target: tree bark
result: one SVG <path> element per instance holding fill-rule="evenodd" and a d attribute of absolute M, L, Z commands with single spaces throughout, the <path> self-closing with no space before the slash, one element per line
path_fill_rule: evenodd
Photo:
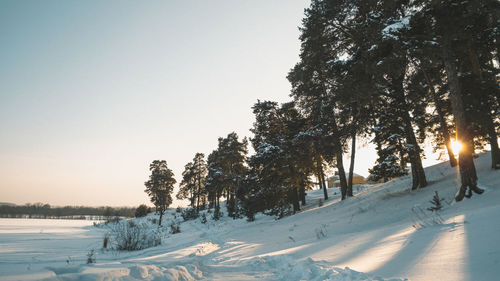
<path fill-rule="evenodd" d="M 408 111 L 405 111 L 403 118 L 405 122 L 405 126 L 406 138 L 407 142 L 410 146 L 408 152 L 411 164 L 412 174 L 413 179 L 412 190 L 414 190 L 418 188 L 422 188 L 427 186 L 427 182 L 420 155 L 420 148 L 416 139 Z"/>
<path fill-rule="evenodd" d="M 318 159 L 317 162 L 318 169 L 318 173 L 320 181 L 321 188 L 323 189 L 324 196 L 324 200 L 328 200 L 328 193 L 325 179 L 322 165 L 321 160 Z"/>
<path fill-rule="evenodd" d="M 498 144 L 498 137 L 496 131 L 495 125 L 489 114 L 485 114 L 485 118 L 486 126 L 488 133 L 488 138 L 490 143 L 491 151 L 492 169 L 500 169 L 500 150 Z M 472 37 L 468 41 L 468 52 L 472 70 L 473 74 L 479 79 L 482 84 L 483 80 L 483 77 L 479 59 L 474 44 Z M 485 112 L 490 112 L 490 106 Z"/>
<path fill-rule="evenodd" d="M 438 112 L 439 117 L 440 127 L 443 137 L 448 156 L 449 156 L 449 162 L 451 167 L 456 167 L 458 163 L 453 152 L 453 150 L 451 146 L 451 140 L 449 132 L 447 128 L 446 127 L 446 122 L 442 114 Z M 441 108 L 437 110 L 441 112 Z"/>
<path fill-rule="evenodd" d="M 328 189 L 327 182 L 325 178 L 325 175 L 322 168 L 321 171 L 321 175 L 320 173 L 322 180 L 322 184 L 323 188 L 324 198 L 325 201 L 328 200 L 329 196 L 328 198 Z"/>
<path fill-rule="evenodd" d="M 345 201 L 347 194 L 347 184 L 344 166 L 342 156 L 343 158 L 342 147 L 341 142 L 339 138 L 340 138 L 337 125 L 336 120 L 332 120 L 332 126 L 334 137 L 335 156 L 339 177 L 341 188 L 341 199 Z"/>
<path fill-rule="evenodd" d="M 318 180 L 318 183 L 319 189 L 323 189 L 323 187 L 321 177 L 319 171 L 319 170 L 317 167 L 316 176 Z"/>
<path fill-rule="evenodd" d="M 197 176 L 197 182 L 198 182 L 197 186 L 198 196 L 197 208 L 197 212 L 199 212 L 200 201 L 201 185 L 201 173 L 200 164 L 198 161 L 197 166 L 197 172 L 196 170 Z"/>
<path fill-rule="evenodd" d="M 488 119 L 488 133 L 491 150 L 492 169 L 500 169 L 500 151 L 498 143 L 498 135 L 497 135 L 495 126 L 492 119 Z"/>
<path fill-rule="evenodd" d="M 420 155 L 420 148 L 416 139 L 412 124 L 408 106 L 405 96 L 403 85 L 403 77 L 401 76 L 393 79 L 393 86 L 397 96 L 400 105 L 402 106 L 401 111 L 401 116 L 403 120 L 404 129 L 407 146 L 407 152 L 410 159 L 411 168 L 412 172 L 412 190 L 413 190 L 427 186 L 427 182 Z"/>
<path fill-rule="evenodd" d="M 459 168 L 461 183 L 460 188 L 455 197 L 456 201 L 461 201 L 465 195 L 467 187 L 472 190 L 477 189 L 477 176 L 473 159 L 473 153 L 472 138 L 470 134 L 463 104 L 461 89 L 457 73 L 457 69 L 455 61 L 450 52 L 451 40 L 447 37 L 445 43 L 442 49 L 446 75 L 450 89 L 450 98 L 456 126 L 457 138 L 462 144 L 462 148 L 459 154 Z"/>
<path fill-rule="evenodd" d="M 159 212 L 160 212 L 159 222 L 159 226 L 161 226 L 162 220 L 163 215 L 164 211 L 161 207 Z"/>
<path fill-rule="evenodd" d="M 429 90 L 433 98 L 434 104 L 435 104 L 440 126 L 440 130 L 444 140 L 446 149 L 448 154 L 451 167 L 457 166 L 457 161 L 451 147 L 451 140 L 444 114 L 442 107 L 441 102 L 438 97 L 433 85 L 424 68 L 422 70 L 425 78 L 428 85 Z"/>
<path fill-rule="evenodd" d="M 299 196 L 298 192 L 300 188 L 300 184 L 298 180 L 294 169 L 293 166 L 289 166 L 290 176 L 292 180 L 292 186 L 290 187 L 291 199 L 293 207 L 293 211 L 294 215 L 297 211 L 300 211 Z"/>
<path fill-rule="evenodd" d="M 351 157 L 350 161 L 349 174 L 347 192 L 347 196 L 353 196 L 353 188 L 352 190 L 353 182 L 353 173 L 355 161 L 356 141 L 356 130 L 354 122 L 353 124 L 351 134 Z"/>
<path fill-rule="evenodd" d="M 190 201 L 191 205 L 191 207 L 193 207 L 194 209 L 195 205 L 195 200 L 196 198 L 194 190 L 192 190 L 191 195 Z"/>
<path fill-rule="evenodd" d="M 302 206 L 306 205 L 306 199 L 305 188 L 304 184 L 301 184 L 299 191 L 300 197 L 301 202 Z"/>
<path fill-rule="evenodd" d="M 347 195 L 347 185 L 345 171 L 343 163 L 342 155 L 343 156 L 341 152 L 337 151 L 336 156 L 337 169 L 338 171 L 341 188 L 341 199 L 344 200 L 346 199 Z"/>
<path fill-rule="evenodd" d="M 291 190 L 292 201 L 293 207 L 293 212 L 295 213 L 299 211 L 300 211 L 300 206 L 299 202 L 298 191 L 296 187 L 293 187 Z"/>
<path fill-rule="evenodd" d="M 198 187 L 197 188 L 197 193 L 196 191 L 197 195 L 196 208 L 196 212 L 199 212 L 199 207 L 200 195 L 200 191 Z"/>

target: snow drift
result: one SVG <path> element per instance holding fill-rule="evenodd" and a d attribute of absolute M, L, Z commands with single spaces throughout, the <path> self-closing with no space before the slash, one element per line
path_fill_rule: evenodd
<path fill-rule="evenodd" d="M 500 232 L 500 171 L 490 170 L 490 156 L 487 152 L 475 160 L 481 187 L 485 189 L 485 193 L 457 203 L 452 200 L 458 187 L 457 170 L 444 163 L 425 169 L 430 186 L 411 192 L 411 177 L 398 178 L 384 184 L 354 187 L 355 197 L 340 202 L 338 189 L 329 189 L 330 199 L 319 206 L 322 191 L 308 191 L 307 203 L 298 214 L 278 220 L 260 213 L 252 223 L 243 219 L 235 220 L 225 217 L 218 221 L 211 220 L 211 214 L 207 214 L 208 222 L 202 225 L 200 219 L 184 222 L 179 214 L 170 209 L 164 217 L 163 228 L 153 224 L 154 214 L 133 221 L 137 225 L 141 225 L 151 233 L 157 233 L 161 239 L 161 245 L 131 252 L 102 249 L 102 239 L 109 230 L 107 226 L 97 227 L 90 226 L 70 227 L 71 231 L 64 233 L 60 225 L 54 233 L 49 226 L 42 231 L 37 227 L 31 231 L 21 228 L 0 226 L 0 280 L 405 280 L 496 280 L 500 274 L 500 247 L 498 236 Z M 427 210 L 436 191 L 443 200 L 442 209 L 436 213 Z M 85 264 L 90 250 L 95 250 L 95 264 Z M 171 223 L 180 225 L 181 233 L 173 234 L 169 232 Z M 418 216 L 414 210 L 421 210 Z"/>

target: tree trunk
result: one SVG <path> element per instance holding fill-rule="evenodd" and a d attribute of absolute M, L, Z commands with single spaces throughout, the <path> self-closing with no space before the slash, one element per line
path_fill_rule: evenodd
<path fill-rule="evenodd" d="M 323 187 L 322 180 L 320 175 L 319 168 L 317 168 L 316 174 L 317 180 L 318 178 L 318 183 L 319 189 L 323 189 Z"/>
<path fill-rule="evenodd" d="M 163 214 L 164 212 L 163 208 L 160 208 L 159 214 L 160 212 L 159 222 L 159 226 L 161 226 Z"/>
<path fill-rule="evenodd" d="M 420 148 L 416 139 L 412 124 L 408 106 L 405 95 L 403 85 L 403 75 L 393 78 L 393 86 L 396 94 L 396 98 L 401 106 L 400 110 L 403 121 L 405 137 L 407 145 L 406 146 L 406 151 L 408 154 L 410 160 L 412 175 L 412 190 L 423 187 L 427 186 L 427 183 L 424 170 L 421 161 L 420 152 Z"/>
<path fill-rule="evenodd" d="M 328 187 L 327 187 L 325 178 L 323 168 L 320 161 L 319 172 L 321 180 L 322 188 L 323 188 L 324 198 L 325 201 L 328 200 Z"/>
<path fill-rule="evenodd" d="M 196 208 L 196 212 L 199 212 L 199 206 L 200 196 L 200 192 L 198 188 L 197 193 L 197 197 Z"/>
<path fill-rule="evenodd" d="M 197 166 L 197 184 L 198 197 L 197 208 L 197 212 L 199 212 L 200 201 L 201 187 L 201 180 L 200 167 L 200 163 L 198 163 Z"/>
<path fill-rule="evenodd" d="M 429 90 L 431 93 L 436 109 L 440 125 L 440 130 L 444 140 L 446 149 L 448 154 L 451 167 L 457 166 L 457 161 L 451 147 L 451 140 L 444 114 L 442 107 L 441 101 L 439 99 L 432 83 L 425 70 L 426 69 L 422 69 L 425 78 L 428 85 Z"/>
<path fill-rule="evenodd" d="M 290 175 L 293 183 L 290 189 L 291 197 L 293 208 L 294 215 L 297 211 L 300 211 L 299 196 L 298 192 L 299 192 L 300 187 L 299 186 L 300 184 L 295 173 L 295 168 L 294 170 L 293 166 L 289 166 Z"/>
<path fill-rule="evenodd" d="M 492 169 L 500 169 L 500 152 L 498 144 L 498 137 L 496 131 L 495 125 L 488 113 L 485 117 L 487 130 L 488 132 L 488 136 L 491 148 Z M 479 79 L 482 84 L 483 78 L 482 71 L 480 65 L 479 58 L 475 49 L 474 43 L 472 37 L 468 41 L 468 48 L 469 58 L 473 74 Z M 488 105 L 488 110 L 485 111 L 490 113 L 490 109 Z"/>
<path fill-rule="evenodd" d="M 328 188 L 328 183 L 324 173 L 323 168 L 321 168 L 320 173 L 322 180 L 322 185 L 324 190 L 327 190 Z"/>
<path fill-rule="evenodd" d="M 440 118 L 441 120 L 440 119 L 441 126 L 440 124 L 441 130 L 442 135 L 443 133 L 444 142 L 445 140 L 445 145 L 449 158 L 449 162 L 451 167 L 456 167 L 458 163 L 453 152 L 453 150 L 451 146 L 451 139 L 448 131 L 446 127 L 442 127 L 445 126 L 446 126 L 446 124 L 444 120 L 444 118 Z"/>
<path fill-rule="evenodd" d="M 299 200 L 298 191 L 295 185 L 294 187 L 292 187 L 290 191 L 291 193 L 291 197 L 292 201 L 293 209 L 294 214 L 299 211 L 300 211 L 300 207 Z"/>
<path fill-rule="evenodd" d="M 462 144 L 462 148 L 459 154 L 459 168 L 461 183 L 460 188 L 455 197 L 456 201 L 460 201 L 464 198 L 467 187 L 473 190 L 477 193 L 483 193 L 477 186 L 477 176 L 473 159 L 473 153 L 472 138 L 470 134 L 463 104 L 462 95 L 459 80 L 457 74 L 456 64 L 450 53 L 451 40 L 447 39 L 442 49 L 443 53 L 443 58 L 445 65 L 445 70 L 450 90 L 450 98 L 456 126 L 457 139 Z"/>
<path fill-rule="evenodd" d="M 336 120 L 332 120 L 332 130 L 334 137 L 335 156 L 339 177 L 341 188 L 341 199 L 345 201 L 347 194 L 347 184 L 344 166 L 342 157 L 343 157 L 342 149 L 342 145 L 341 143 L 337 125 Z"/>
<path fill-rule="evenodd" d="M 495 126 L 492 119 L 488 119 L 488 133 L 491 150 L 492 169 L 500 169 L 500 151 L 498 143 L 498 135 L 497 135 Z"/>
<path fill-rule="evenodd" d="M 196 199 L 194 191 L 193 193 L 192 191 L 190 201 L 191 205 L 190 203 L 191 207 L 193 207 L 194 209 L 195 205 L 195 199 Z"/>
<path fill-rule="evenodd" d="M 401 116 L 403 120 L 404 129 L 407 146 L 407 151 L 410 161 L 412 173 L 412 190 L 413 190 L 427 186 L 427 182 L 420 155 L 421 150 L 416 139 L 412 124 L 408 106 L 405 95 L 403 87 L 403 75 L 394 79 L 393 86 L 397 96 L 396 96 L 401 106 Z"/>
<path fill-rule="evenodd" d="M 305 188 L 304 184 L 301 184 L 299 191 L 300 195 L 300 198 L 302 206 L 306 205 L 306 197 Z"/>
<path fill-rule="evenodd" d="M 329 196 L 328 198 L 328 189 L 327 182 L 325 178 L 325 176 L 322 168 L 320 174 L 320 175 L 322 179 L 322 184 L 323 188 L 324 198 L 325 201 L 328 200 Z"/>
<path fill-rule="evenodd" d="M 342 200 L 346 199 L 347 195 L 347 184 L 344 166 L 343 164 L 342 153 L 337 151 L 336 156 L 337 169 L 338 171 L 341 188 L 341 198 Z"/>
<path fill-rule="evenodd" d="M 352 187 L 353 183 L 353 173 L 355 161 L 356 141 L 356 130 L 355 125 L 351 126 L 353 127 L 351 133 L 351 157 L 350 161 L 349 174 L 347 192 L 347 196 L 353 196 L 353 191 Z"/>
<path fill-rule="evenodd" d="M 404 171 L 406 172 L 407 168 L 407 163 L 405 155 L 406 155 L 400 138 L 397 139 L 398 142 L 400 162 L 400 168 Z M 387 180 L 389 179 L 385 180 L 383 181 L 385 182 L 389 181 Z"/>
<path fill-rule="evenodd" d="M 405 110 L 403 114 L 403 119 L 405 123 L 405 132 L 407 143 L 410 146 L 408 150 L 408 154 L 410 159 L 411 165 L 413 182 L 412 185 L 412 190 L 413 190 L 427 186 L 427 182 L 420 155 L 420 148 L 416 139 L 408 111 Z"/>

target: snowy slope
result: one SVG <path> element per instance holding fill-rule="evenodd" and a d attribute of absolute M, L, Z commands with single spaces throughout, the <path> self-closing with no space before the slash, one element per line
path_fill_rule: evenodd
<path fill-rule="evenodd" d="M 162 245 L 135 252 L 121 252 L 110 250 L 100 250 L 107 229 L 88 226 L 58 242 L 49 236 L 45 236 L 49 245 L 61 244 L 63 248 L 40 249 L 36 260 L 13 247 L 0 251 L 0 280 L 130 280 L 392 280 L 478 280 L 500 280 L 500 203 L 500 171 L 490 170 L 490 156 L 487 152 L 475 160 L 481 185 L 487 191 L 457 204 L 453 200 L 457 187 L 457 171 L 444 163 L 425 169 L 430 186 L 410 193 L 411 177 L 399 178 L 385 184 L 355 188 L 356 197 L 340 202 L 337 188 L 329 190 L 331 198 L 320 207 L 318 203 L 323 191 L 308 191 L 308 203 L 299 214 L 278 220 L 259 214 L 254 222 L 224 218 L 216 223 L 210 219 L 203 225 L 199 220 L 180 223 L 181 233 L 172 235 L 168 233 L 170 222 L 183 220 L 172 210 L 165 216 L 162 237 Z M 445 201 L 444 207 L 437 217 L 426 210 L 436 190 Z M 96 264 L 86 265 L 86 253 L 95 248 Z M 151 225 L 152 215 L 134 222 L 149 225 L 149 231 L 156 231 L 156 226 Z M 0 228 L 0 246 L 9 245 L 5 240 Z M 438 224 L 432 224 L 437 220 L 443 220 Z"/>

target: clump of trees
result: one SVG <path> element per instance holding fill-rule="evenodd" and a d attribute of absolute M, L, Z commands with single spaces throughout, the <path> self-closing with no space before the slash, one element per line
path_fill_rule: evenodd
<path fill-rule="evenodd" d="M 220 209 L 220 198 L 226 197 L 228 215 L 235 218 L 245 214 L 251 221 L 256 212 L 264 211 L 279 217 L 299 211 L 306 202 L 305 192 L 312 186 L 311 176 L 315 176 L 324 190 L 324 200 L 328 199 L 325 182 L 325 168 L 334 167 L 339 176 L 342 200 L 353 196 L 352 183 L 357 138 L 368 139 L 376 145 L 378 159 L 370 171 L 372 179 L 384 181 L 411 173 L 413 190 L 426 187 L 428 183 L 422 164 L 423 153 L 422 145 L 427 138 L 431 138 L 436 150 L 444 150 L 452 167 L 458 165 L 462 184 L 456 196 L 457 201 L 463 200 L 467 190 L 480 194 L 484 191 L 477 187 L 477 176 L 473 160 L 474 152 L 488 145 L 491 149 L 491 168 L 500 170 L 500 153 L 498 142 L 500 115 L 500 90 L 498 82 L 500 59 L 500 3 L 494 0 L 460 1 L 444 0 L 388 1 L 312 0 L 302 22 L 300 59 L 287 75 L 292 87 L 290 102 L 258 101 L 253 107 L 255 121 L 251 130 L 254 136 L 249 140 L 256 154 L 247 157 L 248 139 L 240 141 L 234 132 L 219 140 L 218 147 L 204 161 L 204 155 L 199 153 L 186 165 L 177 199 L 189 199 L 190 205 L 196 212 L 205 207 Z M 463 144 L 457 160 L 451 149 L 452 135 Z M 352 157 L 349 164 L 343 162 L 343 157 L 348 151 Z"/>
<path fill-rule="evenodd" d="M 144 217 L 145 216 L 153 210 L 145 204 L 142 204 L 138 206 L 135 211 L 135 216 L 136 218 L 140 217 Z"/>
<path fill-rule="evenodd" d="M 292 84 L 292 97 L 305 118 L 311 119 L 312 128 L 319 128 L 324 137 L 330 137 L 331 152 L 323 157 L 326 161 L 335 158 L 342 189 L 342 198 L 353 195 L 349 185 L 345 185 L 344 164 L 340 161 L 350 138 L 351 144 L 351 154 L 354 154 L 356 136 L 369 137 L 376 144 L 378 159 L 371 172 L 374 179 L 388 179 L 409 173 L 406 168 L 409 163 L 413 181 L 412 189 L 422 188 L 428 185 L 422 163 L 422 144 L 426 137 L 434 138 L 437 149 L 446 147 L 452 167 L 458 164 L 449 146 L 452 134 L 464 145 L 459 155 L 459 163 L 462 186 L 456 198 L 459 202 L 464 196 L 467 188 L 479 194 L 483 191 L 477 187 L 477 177 L 473 161 L 473 151 L 488 144 L 491 148 L 492 168 L 500 168 L 500 152 L 498 148 L 499 110 L 499 50 L 500 4 L 495 0 L 472 1 L 380 1 L 312 0 L 310 8 L 306 10 L 300 37 L 302 44 L 300 60 L 290 72 L 288 78 Z"/>
<path fill-rule="evenodd" d="M 42 203 L 29 203 L 24 205 L 15 205 L 11 204 L 7 205 L 0 205 L 0 217 L 5 218 L 33 218 L 76 219 L 108 219 L 112 217 L 133 217 L 136 209 L 133 207 L 99 207 L 77 206 L 71 206 L 57 207 Z"/>
<path fill-rule="evenodd" d="M 227 205 L 228 215 L 234 218 L 238 217 L 241 213 L 240 194 L 244 193 L 243 189 L 247 174 L 246 160 L 247 148 L 247 139 L 240 141 L 236 133 L 232 132 L 226 138 L 219 138 L 218 142 L 218 146 L 208 157 L 207 161 L 204 160 L 204 154 L 198 152 L 191 162 L 185 165 L 185 169 L 183 173 L 183 179 L 180 185 L 180 189 L 176 196 L 179 199 L 188 199 L 190 207 L 194 209 L 190 213 L 198 213 L 200 209 L 208 207 L 215 208 L 218 219 L 220 212 L 220 198 L 225 197 L 227 201 Z"/>

